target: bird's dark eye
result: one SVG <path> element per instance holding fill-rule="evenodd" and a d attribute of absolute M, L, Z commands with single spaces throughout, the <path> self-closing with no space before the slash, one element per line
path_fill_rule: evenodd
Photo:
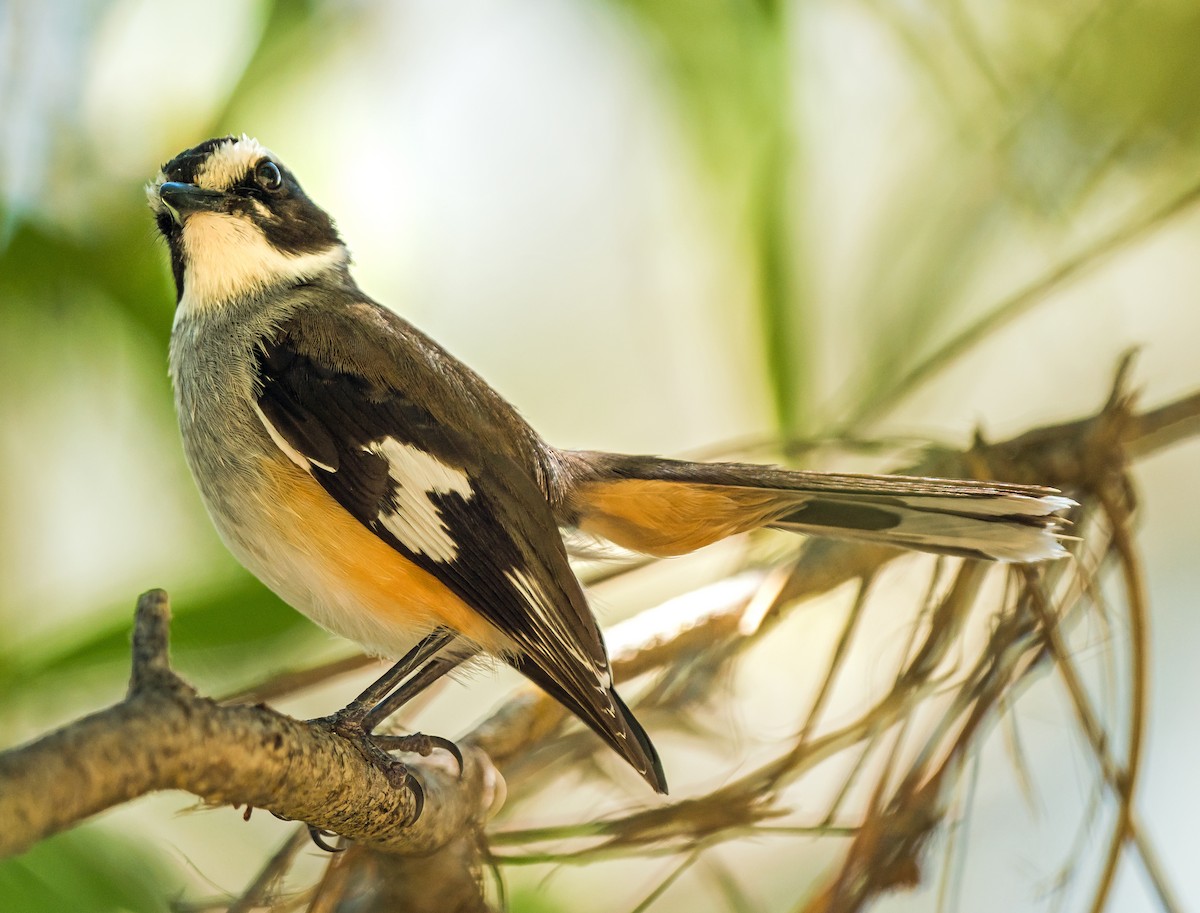
<path fill-rule="evenodd" d="M 283 178 L 279 167 L 273 162 L 265 158 L 256 165 L 254 174 L 255 180 L 262 189 L 271 192 L 279 190 L 283 185 Z"/>

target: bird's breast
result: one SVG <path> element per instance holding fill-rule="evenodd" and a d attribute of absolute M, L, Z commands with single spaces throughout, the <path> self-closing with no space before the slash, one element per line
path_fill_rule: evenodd
<path fill-rule="evenodd" d="M 189 320 L 178 323 L 172 337 L 171 370 L 185 455 L 207 509 L 222 539 L 237 559 L 284 600 L 322 626 L 384 655 L 399 655 L 419 637 L 439 626 L 447 626 L 487 649 L 502 649 L 502 636 L 448 588 L 383 541 L 350 514 L 306 470 L 294 464 L 270 437 L 255 409 L 254 347 L 267 329 L 256 320 L 240 319 L 226 326 Z"/>
<path fill-rule="evenodd" d="M 250 568 L 287 601 L 325 627 L 382 653 L 393 655 L 436 627 L 448 627 L 494 653 L 505 646 L 495 629 L 434 576 L 404 557 L 342 508 L 310 474 L 283 458 L 268 458 L 263 467 L 264 486 L 257 518 L 240 524 L 236 549 Z"/>

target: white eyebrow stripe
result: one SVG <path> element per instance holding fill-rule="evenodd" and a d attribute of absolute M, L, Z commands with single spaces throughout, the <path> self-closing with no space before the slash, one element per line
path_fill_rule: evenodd
<path fill-rule="evenodd" d="M 264 157 L 273 157 L 272 153 L 255 139 L 244 134 L 240 138 L 228 140 L 215 146 L 195 172 L 195 183 L 201 188 L 218 191 L 226 191 L 242 180 L 256 163 Z"/>

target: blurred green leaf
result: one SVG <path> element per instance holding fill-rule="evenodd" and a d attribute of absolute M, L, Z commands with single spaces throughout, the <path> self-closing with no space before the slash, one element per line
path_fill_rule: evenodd
<path fill-rule="evenodd" d="M 181 590 L 172 595 L 172 653 L 174 666 L 186 676 L 190 667 L 200 665 L 211 675 L 224 669 L 232 675 L 221 690 L 234 688 L 269 672 L 295 654 L 298 644 L 324 637 L 315 626 L 244 571 L 222 586 L 210 588 L 194 595 Z M 0 685 L 13 702 L 23 694 L 36 694 L 51 676 L 67 681 L 85 671 L 109 670 L 123 676 L 128 667 L 135 598 L 131 595 L 128 605 L 106 609 L 98 615 L 110 620 L 72 644 L 21 650 L 19 655 L 0 655 Z M 263 656 L 271 657 L 271 665 L 264 664 Z"/>
<path fill-rule="evenodd" d="M 522 888 L 513 891 L 508 898 L 507 909 L 513 913 L 563 913 L 569 908 L 564 906 L 561 902 L 546 891 L 529 888 Z"/>
<path fill-rule="evenodd" d="M 1052 299 L 1052 293 L 1073 279 L 1150 234 L 1181 214 L 1193 210 L 1200 201 L 1200 180 L 1194 180 L 1175 189 L 1165 200 L 1153 199 L 1072 255 L 1058 260 L 1043 273 L 1006 296 L 930 352 L 914 360 L 913 364 L 884 387 L 875 387 L 869 396 L 865 396 L 843 427 L 848 431 L 860 429 L 863 423 L 878 417 L 920 385 L 988 339 L 992 333 Z"/>
<path fill-rule="evenodd" d="M 630 13 L 671 74 L 686 122 L 694 131 L 704 155 L 714 174 L 737 190 L 739 181 L 749 181 L 763 149 L 763 126 L 779 122 L 787 95 L 782 6 L 774 2 L 751 3 L 722 0 L 620 0 L 616 5 Z M 741 191 L 753 188 L 742 182 Z"/>
<path fill-rule="evenodd" d="M 43 841 L 21 856 L 0 862 L 0 908 L 9 913 L 166 913 L 170 908 L 170 898 L 180 892 L 181 886 L 153 848 L 102 828 L 86 826 Z"/>
<path fill-rule="evenodd" d="M 1200 68 L 1195 50 L 1200 42 L 1200 6 L 1186 0 L 1162 0 L 1152 4 L 1105 3 L 1107 15 L 1100 18 L 1079 50 L 1078 60 L 1058 95 L 1062 109 L 1076 129 L 1092 143 L 1101 135 L 1130 135 L 1130 149 L 1146 153 L 1168 141 L 1193 145 L 1200 137 L 1200 97 L 1195 90 Z M 1028 26 L 1029 20 L 1017 20 L 1019 26 Z"/>
<path fill-rule="evenodd" d="M 794 438 L 812 432 L 813 399 L 809 371 L 813 360 L 810 348 L 812 295 L 806 294 L 804 246 L 798 242 L 790 178 L 793 150 L 782 127 L 776 127 L 776 142 L 763 172 L 756 216 L 754 246 L 758 259 L 759 298 L 763 327 L 765 361 L 779 430 L 784 438 Z"/>
<path fill-rule="evenodd" d="M 766 371 L 779 428 L 786 437 L 811 432 L 811 296 L 808 292 L 805 245 L 798 239 L 801 183 L 793 180 L 801 154 L 800 137 L 792 124 L 787 5 L 771 0 L 732 3 L 727 0 L 624 0 L 618 5 L 635 19 L 672 76 L 685 124 L 690 128 L 713 179 L 714 190 L 748 238 L 758 286 Z"/>
<path fill-rule="evenodd" d="M 336 45 L 337 32 L 351 26 L 356 19 L 353 9 L 322 3 L 317 0 L 272 0 L 265 4 L 263 28 L 254 51 L 207 132 L 214 136 L 242 130 L 238 113 L 259 91 L 274 91 L 281 82 L 286 82 L 291 72 L 302 73 L 311 62 Z"/>
<path fill-rule="evenodd" d="M 77 296 L 73 290 L 84 287 L 103 294 L 113 306 L 144 332 L 146 344 L 165 353 L 170 330 L 175 297 L 161 247 L 154 241 L 150 216 L 140 207 L 135 207 L 136 217 L 108 219 L 104 231 L 84 237 L 72 237 L 63 232 L 53 231 L 28 221 L 21 223 L 0 256 L 0 291 L 6 308 L 58 307 L 69 311 Z"/>
<path fill-rule="evenodd" d="M 937 186 L 935 181 L 915 180 L 921 198 L 915 199 L 907 186 L 893 200 L 879 200 L 882 226 L 876 244 L 864 255 L 865 279 L 859 295 L 861 342 L 853 381 L 852 404 L 839 404 L 841 414 L 860 415 L 875 412 L 890 396 L 897 379 L 946 338 L 963 309 L 964 291 L 991 249 L 1003 204 L 998 188 L 974 188 L 967 179 L 933 194 L 927 188 Z"/>

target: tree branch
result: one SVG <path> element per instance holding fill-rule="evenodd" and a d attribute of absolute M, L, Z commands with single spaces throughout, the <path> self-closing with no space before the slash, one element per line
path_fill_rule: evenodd
<path fill-rule="evenodd" d="M 259 807 L 336 832 L 358 842 L 399 854 L 424 855 L 483 822 L 497 795 L 501 780 L 485 754 L 466 748 L 461 781 L 453 759 L 434 755 L 414 765 L 425 788 L 426 806 L 418 821 L 408 826 L 415 804 L 410 792 L 397 789 L 347 741 L 316 724 L 292 719 L 263 706 L 224 706 L 199 695 L 170 669 L 168 655 L 169 606 L 165 592 L 153 589 L 139 599 L 134 632 L 132 673 L 127 699 L 0 756 L 0 856 L 11 855 L 98 812 L 155 790 L 184 789 L 211 803 Z"/>

